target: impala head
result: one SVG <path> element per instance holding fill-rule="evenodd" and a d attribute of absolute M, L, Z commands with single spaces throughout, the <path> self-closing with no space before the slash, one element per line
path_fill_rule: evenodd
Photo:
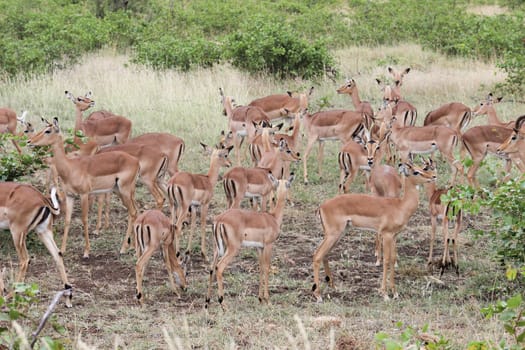
<path fill-rule="evenodd" d="M 224 147 L 219 145 L 214 148 L 212 148 L 201 142 L 201 145 L 206 153 L 211 155 L 211 162 L 217 163 L 221 167 L 231 167 L 232 164 L 228 157 L 230 152 L 234 146 L 232 145 L 228 147 Z"/>
<path fill-rule="evenodd" d="M 269 172 L 268 177 L 272 183 L 273 186 L 276 190 L 276 196 L 278 199 L 280 195 L 285 195 L 291 186 L 292 183 L 295 178 L 295 174 L 292 172 L 289 177 L 288 179 L 280 179 L 275 178 L 271 172 Z"/>
<path fill-rule="evenodd" d="M 172 273 L 173 273 L 174 280 L 177 286 L 183 290 L 183 291 L 186 289 L 187 283 L 186 279 L 187 275 L 187 267 L 190 259 L 190 255 L 186 254 L 182 254 L 178 251 L 176 257 L 179 264 L 179 268 L 175 268 Z M 171 225 L 174 226 L 176 225 Z"/>
<path fill-rule="evenodd" d="M 279 142 L 279 149 L 280 155 L 282 160 L 287 161 L 297 161 L 301 160 L 299 152 L 296 152 L 289 147 L 288 143 L 285 139 L 281 139 Z"/>
<path fill-rule="evenodd" d="M 437 177 L 437 173 L 434 164 L 433 160 L 429 158 L 422 166 L 417 166 L 409 162 L 400 164 L 399 169 L 400 173 L 407 177 L 411 177 L 415 180 L 417 184 L 427 183 L 436 181 Z"/>
<path fill-rule="evenodd" d="M 94 106 L 95 105 L 95 101 L 91 99 L 92 94 L 91 91 L 87 93 L 84 97 L 80 96 L 76 97 L 70 92 L 66 90 L 65 92 L 66 98 L 67 98 L 72 101 L 79 110 L 83 112 L 84 111 Z"/>
<path fill-rule="evenodd" d="M 523 143 L 519 141 L 524 141 L 525 132 L 522 132 L 521 129 L 525 122 L 525 115 L 521 115 L 523 116 L 518 117 L 513 128 L 513 132 L 506 141 L 505 141 L 498 147 L 497 152 L 498 154 L 502 155 L 511 153 L 515 153 L 520 151 L 520 147 L 523 147 Z"/>
<path fill-rule="evenodd" d="M 383 83 L 380 79 L 376 79 L 376 81 L 380 88 L 383 94 L 383 100 L 385 101 L 392 102 L 396 102 L 400 100 L 401 100 L 401 96 L 389 85 Z"/>
<path fill-rule="evenodd" d="M 343 85 L 336 90 L 338 94 L 352 94 L 353 91 L 356 86 L 354 79 L 347 79 Z"/>
<path fill-rule="evenodd" d="M 474 115 L 478 116 L 479 115 L 485 115 L 491 110 L 494 108 L 493 105 L 500 102 L 503 98 L 504 97 L 499 97 L 495 99 L 493 98 L 493 94 L 489 93 L 484 101 L 482 101 L 475 107 L 474 107 L 472 111 Z"/>
<path fill-rule="evenodd" d="M 51 123 L 42 117 L 42 121 L 46 124 L 44 128 L 39 132 L 35 134 L 27 141 L 28 145 L 35 146 L 39 146 L 50 145 L 54 143 L 59 139 L 61 143 L 62 136 L 60 130 L 58 122 L 58 118 L 54 117 L 53 123 Z"/>
<path fill-rule="evenodd" d="M 394 82 L 395 85 L 397 86 L 401 86 L 403 81 L 404 76 L 410 72 L 411 68 L 409 67 L 401 71 L 398 71 L 391 67 L 388 67 L 388 72 L 392 75 Z"/>

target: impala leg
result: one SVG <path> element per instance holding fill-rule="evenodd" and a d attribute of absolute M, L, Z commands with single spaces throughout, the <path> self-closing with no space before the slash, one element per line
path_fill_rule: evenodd
<path fill-rule="evenodd" d="M 484 157 L 480 159 L 473 159 L 473 163 L 467 173 L 467 179 L 470 185 L 474 187 L 479 187 L 479 184 L 476 179 L 476 173 L 480 165 L 480 164 Z"/>
<path fill-rule="evenodd" d="M 64 223 L 64 231 L 62 239 L 61 248 L 62 255 L 66 252 L 66 248 L 69 230 L 70 228 L 72 213 L 73 212 L 74 198 L 69 195 L 66 195 L 66 205 Z"/>
<path fill-rule="evenodd" d="M 378 232 L 376 233 L 375 244 L 375 251 L 376 261 L 375 265 L 377 266 L 381 266 L 382 250 L 382 238 L 380 232 Z"/>
<path fill-rule="evenodd" d="M 190 227 L 190 231 L 188 237 L 188 243 L 186 253 L 186 255 L 190 255 L 191 250 L 191 246 L 192 240 L 196 225 L 196 215 L 197 207 L 195 206 L 190 206 L 190 212 L 191 218 Z"/>
<path fill-rule="evenodd" d="M 13 225 L 10 229 L 19 260 L 19 270 L 16 278 L 16 282 L 22 282 L 24 281 L 30 258 L 27 251 L 26 243 L 26 239 L 27 233 L 23 228 L 17 227 Z"/>
<path fill-rule="evenodd" d="M 227 250 L 224 256 L 218 261 L 216 268 L 216 273 L 218 288 L 218 301 L 221 306 L 225 311 L 225 306 L 223 303 L 224 299 L 223 278 L 223 273 L 226 268 L 231 262 L 238 252 L 238 247 L 237 249 Z"/>
<path fill-rule="evenodd" d="M 97 200 L 97 218 L 96 227 L 94 231 L 94 235 L 97 236 L 99 235 L 101 226 L 102 224 L 102 214 L 104 207 L 104 203 L 105 195 L 103 194 L 98 194 L 97 196 L 96 194 Z"/>
<path fill-rule="evenodd" d="M 427 261 L 427 263 L 429 266 L 432 261 L 433 255 L 433 248 L 435 239 L 435 235 L 437 228 L 437 216 L 435 216 L 431 214 L 431 231 L 430 244 L 429 255 Z"/>
<path fill-rule="evenodd" d="M 459 276 L 458 252 L 457 246 L 459 233 L 461 229 L 462 221 L 462 213 L 463 212 L 459 211 L 456 217 L 455 229 L 454 233 L 453 244 L 454 265 L 455 265 L 456 272 Z"/>
<path fill-rule="evenodd" d="M 506 158 L 508 159 L 505 159 L 505 175 L 502 181 L 505 182 L 506 182 L 510 179 L 511 175 L 512 160 L 510 158 Z"/>
<path fill-rule="evenodd" d="M 322 302 L 322 298 L 320 292 L 320 285 L 319 274 L 321 262 L 323 262 L 324 268 L 325 268 L 326 280 L 329 283 L 330 287 L 333 287 L 333 281 L 329 265 L 327 256 L 335 244 L 339 239 L 342 232 L 330 234 L 326 233 L 324 238 L 320 245 L 316 250 L 313 257 L 314 284 L 312 290 L 318 302 Z"/>
<path fill-rule="evenodd" d="M 205 302 L 205 308 L 207 309 L 209 305 L 211 298 L 212 288 L 214 273 L 216 270 L 219 257 L 219 252 L 217 246 L 216 246 L 214 250 L 213 258 L 211 266 L 209 272 L 209 276 L 208 287 L 207 296 Z"/>
<path fill-rule="evenodd" d="M 304 183 L 307 184 L 308 184 L 308 180 L 307 161 L 308 157 L 316 141 L 316 139 L 309 139 L 305 149 L 303 161 L 303 169 Z"/>
<path fill-rule="evenodd" d="M 206 231 L 207 218 L 208 210 L 208 204 L 206 204 L 201 206 L 201 254 L 206 263 L 210 262 L 209 261 L 206 252 L 207 252 Z"/>
<path fill-rule="evenodd" d="M 396 259 L 395 255 L 394 238 L 392 233 L 382 232 L 383 250 L 383 274 L 380 292 L 385 300 L 389 299 L 387 288 L 387 280 L 389 276 L 390 278 L 389 285 L 394 294 L 394 298 L 396 295 L 394 281 L 394 264 Z"/>
<path fill-rule="evenodd" d="M 170 253 L 168 249 L 168 245 L 164 244 L 162 246 L 162 253 L 164 260 L 165 265 L 168 273 L 168 278 L 170 286 L 175 294 L 179 297 L 180 297 L 180 295 L 177 288 L 174 280 L 172 266 L 172 262 L 170 259 Z"/>
<path fill-rule="evenodd" d="M 322 178 L 322 167 L 324 156 L 324 141 L 319 141 L 318 156 L 318 172 L 319 178 Z"/>
<path fill-rule="evenodd" d="M 259 291 L 259 297 L 261 302 L 268 304 L 269 302 L 269 271 L 271 262 L 272 250 L 272 244 L 268 244 L 262 249 L 260 265 L 260 269 L 262 270 L 262 285 L 263 289 L 262 294 L 262 301 L 261 298 L 261 291 Z"/>
<path fill-rule="evenodd" d="M 157 247 L 147 246 L 140 258 L 137 260 L 135 269 L 136 275 L 136 298 L 142 305 L 143 301 L 142 283 L 146 267 L 151 257 L 155 251 Z"/>
<path fill-rule="evenodd" d="M 136 204 L 134 198 L 135 187 L 133 183 L 130 187 L 130 189 L 124 192 L 120 191 L 118 193 L 122 201 L 128 212 L 128 224 L 125 236 L 123 243 L 121 247 L 120 254 L 126 253 L 130 245 L 134 246 L 133 245 L 135 241 L 130 239 L 133 228 L 133 224 L 137 217 L 137 213 Z"/>
<path fill-rule="evenodd" d="M 165 242 L 166 251 L 165 252 L 166 256 L 168 257 L 167 264 L 169 264 L 169 275 L 173 277 L 177 275 L 178 280 L 177 283 L 184 292 L 186 285 L 186 275 L 185 271 L 179 263 L 178 257 L 174 247 L 173 242 Z M 175 285 L 174 292 L 178 295 L 176 296 L 180 297 L 178 290 Z M 171 283 L 173 282 L 173 278 L 172 278 L 170 282 Z"/>
<path fill-rule="evenodd" d="M 442 269 L 443 269 L 450 264 L 450 260 L 449 247 L 450 239 L 448 230 L 448 226 L 449 222 L 448 217 L 445 212 L 442 224 L 443 228 L 443 232 L 444 246 L 442 261 Z"/>
<path fill-rule="evenodd" d="M 87 194 L 82 194 L 80 197 L 81 204 L 81 208 L 82 222 L 84 235 L 85 245 L 83 254 L 83 258 L 85 259 L 89 258 L 90 249 L 89 232 L 88 216 L 89 208 L 89 195 Z"/>

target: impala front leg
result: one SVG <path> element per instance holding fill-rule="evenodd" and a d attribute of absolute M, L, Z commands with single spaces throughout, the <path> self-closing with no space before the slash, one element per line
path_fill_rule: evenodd
<path fill-rule="evenodd" d="M 84 194 L 80 196 L 81 204 L 81 210 L 82 220 L 84 235 L 85 245 L 84 249 L 83 258 L 85 259 L 89 258 L 90 249 L 89 232 L 88 216 L 89 208 L 89 198 L 88 194 Z"/>
<path fill-rule="evenodd" d="M 208 205 L 204 205 L 202 206 L 201 207 L 201 253 L 203 260 L 204 258 L 205 263 L 209 263 L 206 252 L 207 252 L 206 231 L 207 216 L 208 210 Z"/>
<path fill-rule="evenodd" d="M 62 239 L 61 248 L 62 255 L 63 254 L 65 254 L 69 230 L 70 228 L 72 213 L 73 211 L 74 199 L 70 194 L 66 194 L 66 206 L 64 224 L 64 231 Z"/>

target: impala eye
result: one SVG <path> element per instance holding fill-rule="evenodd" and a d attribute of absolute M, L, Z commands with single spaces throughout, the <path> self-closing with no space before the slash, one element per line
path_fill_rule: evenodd
<path fill-rule="evenodd" d="M 43 132 L 47 134 L 51 133 L 51 131 L 52 130 L 48 129 Z"/>

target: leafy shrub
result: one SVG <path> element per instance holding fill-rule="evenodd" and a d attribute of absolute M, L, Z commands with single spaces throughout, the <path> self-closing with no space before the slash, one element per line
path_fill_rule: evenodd
<path fill-rule="evenodd" d="M 46 167 L 43 159 L 47 156 L 46 148 L 41 148 L 35 149 L 35 151 L 31 153 L 25 153 L 19 154 L 15 149 L 7 150 L 7 145 L 11 144 L 11 139 L 16 137 L 19 141 L 19 145 L 24 146 L 24 138 L 13 136 L 9 134 L 0 134 L 0 147 L 2 150 L 2 154 L 0 158 L 0 181 L 13 181 L 24 176 L 29 176 L 36 171 Z"/>
<path fill-rule="evenodd" d="M 233 65 L 252 73 L 261 72 L 267 72 L 279 78 L 290 77 L 301 77 L 307 79 L 322 75 L 327 67 L 331 67 L 334 63 L 333 57 L 329 54 L 328 49 L 322 40 L 316 40 L 313 44 L 301 38 L 292 27 L 278 20 L 259 18 L 244 24 L 241 30 L 227 37 L 224 49 L 226 57 L 231 59 Z"/>

